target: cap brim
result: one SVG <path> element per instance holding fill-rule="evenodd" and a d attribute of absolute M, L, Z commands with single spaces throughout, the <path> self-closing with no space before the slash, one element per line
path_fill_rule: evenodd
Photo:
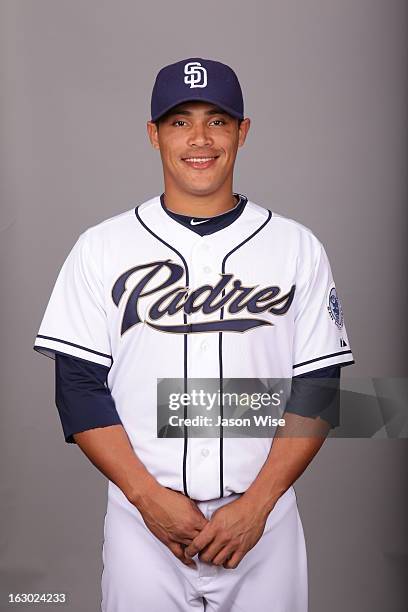
<path fill-rule="evenodd" d="M 173 108 L 183 103 L 194 101 L 200 101 L 214 104 L 215 105 L 222 109 L 235 118 L 239 119 L 243 119 L 243 115 L 230 108 L 229 106 L 211 97 L 195 95 L 191 95 L 180 99 L 177 102 L 173 103 L 154 116 L 151 117 L 151 121 L 155 122 L 162 117 Z"/>

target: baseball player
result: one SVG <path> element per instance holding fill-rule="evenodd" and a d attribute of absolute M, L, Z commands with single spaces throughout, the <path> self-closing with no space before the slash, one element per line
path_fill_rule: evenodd
<path fill-rule="evenodd" d="M 56 360 L 56 400 L 66 441 L 77 444 L 109 481 L 103 548 L 102 611 L 109 612 L 206 610 L 221 612 L 247 611 L 307 612 L 307 567 L 305 543 L 293 485 L 320 448 L 330 427 L 338 423 L 338 414 L 318 414 L 318 397 L 293 391 L 284 420 L 270 437 L 226 436 L 222 424 L 217 437 L 193 437 L 184 423 L 181 437 L 159 437 L 157 431 L 157 392 L 159 380 L 183 380 L 214 379 L 222 390 L 226 380 L 286 379 L 299 382 L 311 376 L 339 380 L 341 367 L 354 362 L 330 265 L 323 245 L 308 228 L 233 190 L 233 173 L 237 150 L 244 145 L 251 121 L 245 117 L 241 87 L 234 71 L 222 62 L 191 57 L 160 69 L 153 87 L 148 135 L 152 146 L 159 151 L 163 166 L 164 192 L 82 232 L 62 266 L 40 326 L 34 349 Z M 302 423 L 317 434 L 298 437 L 282 434 L 287 426 Z"/>

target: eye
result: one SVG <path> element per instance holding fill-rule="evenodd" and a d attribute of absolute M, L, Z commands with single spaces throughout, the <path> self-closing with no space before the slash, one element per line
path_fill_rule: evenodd
<path fill-rule="evenodd" d="M 224 120 L 220 119 L 216 119 L 211 122 L 212 124 L 221 125 L 225 125 L 226 122 Z"/>
<path fill-rule="evenodd" d="M 178 127 L 180 127 L 179 123 L 180 124 L 185 124 L 187 123 L 183 120 L 176 120 L 171 124 Z"/>

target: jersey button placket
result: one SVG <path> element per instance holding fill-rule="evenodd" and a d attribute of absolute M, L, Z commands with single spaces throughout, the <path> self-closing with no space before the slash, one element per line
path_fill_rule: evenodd
<path fill-rule="evenodd" d="M 207 438 L 189 437 L 188 479 L 190 496 L 198 495 L 209 499 L 218 495 L 219 487 L 219 467 L 218 448 L 219 442 L 217 438 Z M 211 332 L 191 333 L 189 337 L 188 366 L 188 375 L 189 379 L 218 378 L 219 373 L 218 352 L 218 334 Z M 214 275 L 211 247 L 200 240 L 193 246 L 189 268 L 191 273 L 189 291 L 196 289 L 204 285 L 214 286 L 219 280 L 218 275 Z M 188 315 L 188 322 L 193 323 L 204 322 L 207 318 L 200 308 L 198 311 Z M 212 413 L 204 408 L 199 411 L 201 415 L 212 417 Z M 198 297 L 198 304 L 205 300 L 205 293 L 202 298 Z M 208 568 L 204 566 L 203 570 L 206 576 Z M 209 319 L 216 319 L 217 312 Z"/>

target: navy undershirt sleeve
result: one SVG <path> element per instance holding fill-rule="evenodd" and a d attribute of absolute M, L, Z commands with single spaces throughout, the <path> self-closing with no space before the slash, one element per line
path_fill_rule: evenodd
<path fill-rule="evenodd" d="M 292 385 L 291 394 L 285 408 L 286 412 L 293 413 L 302 416 L 315 418 L 320 417 L 328 422 L 331 428 L 338 427 L 340 420 L 340 385 L 341 365 L 336 365 L 323 368 L 297 376 L 292 378 Z"/>
<path fill-rule="evenodd" d="M 66 355 L 56 354 L 55 359 L 55 400 L 58 410 L 64 434 L 67 443 L 76 443 L 72 435 L 90 429 L 114 425 L 122 423 L 115 406 L 114 400 L 106 383 L 109 370 L 106 366 L 89 362 L 81 359 Z"/>
<path fill-rule="evenodd" d="M 55 398 L 66 442 L 75 443 L 73 434 L 95 428 L 122 424 L 109 389 L 106 384 L 109 368 L 77 358 L 68 355 L 56 354 L 55 363 Z M 286 406 L 286 411 L 303 416 L 315 417 L 319 416 L 329 422 L 332 428 L 339 424 L 339 405 L 338 396 L 341 366 L 332 366 L 301 375 L 293 378 L 291 395 Z M 319 379 L 331 379 L 329 382 L 324 380 L 319 385 Z"/>

